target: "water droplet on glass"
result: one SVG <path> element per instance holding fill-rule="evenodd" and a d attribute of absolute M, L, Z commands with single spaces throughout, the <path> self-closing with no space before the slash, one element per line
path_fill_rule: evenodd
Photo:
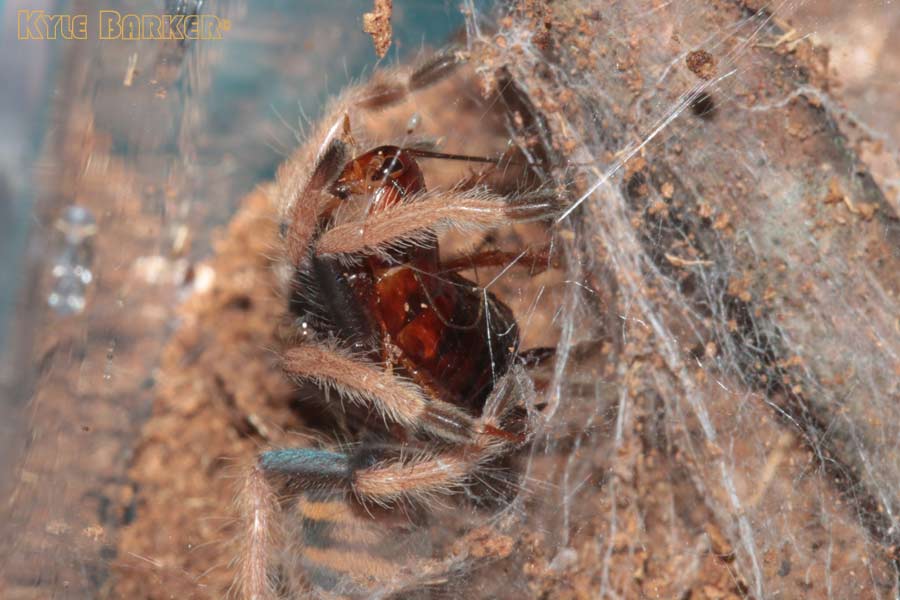
<path fill-rule="evenodd" d="M 113 376 L 112 374 L 113 368 L 113 361 L 115 357 L 116 344 L 116 340 L 112 338 L 107 348 L 106 360 L 106 365 L 103 376 L 103 380 L 108 382 L 112 380 Z"/>
<path fill-rule="evenodd" d="M 84 311 L 86 291 L 94 276 L 91 271 L 92 255 L 91 240 L 97 229 L 95 220 L 88 209 L 81 206 L 73 205 L 65 208 L 55 227 L 60 233 L 60 242 L 61 248 L 52 263 L 51 272 L 53 283 L 47 298 L 48 304 L 60 314 L 75 314 Z"/>

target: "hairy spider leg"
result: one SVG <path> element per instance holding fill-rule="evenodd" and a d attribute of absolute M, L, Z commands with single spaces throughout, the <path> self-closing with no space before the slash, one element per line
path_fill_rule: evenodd
<path fill-rule="evenodd" d="M 436 452 L 385 457 L 375 448 L 363 445 L 348 453 L 306 448 L 273 450 L 263 453 L 248 478 L 242 498 L 244 521 L 247 525 L 240 580 L 244 596 L 258 600 L 270 600 L 277 596 L 267 567 L 271 551 L 286 533 L 278 531 L 273 522 L 277 504 L 271 483 L 275 479 L 288 489 L 298 490 L 296 508 L 300 516 L 301 561 L 313 585 L 337 593 L 359 593 L 376 582 L 391 582 L 401 567 L 417 552 L 410 544 L 422 540 L 422 536 L 410 536 L 398 525 L 405 516 L 401 511 L 392 510 L 398 502 L 424 506 L 435 496 L 459 491 L 479 466 L 504 453 L 526 439 L 493 433 L 502 430 L 504 420 L 515 407 L 524 405 L 534 394 L 534 389 L 523 369 L 515 364 L 499 382 L 485 404 L 484 413 L 476 425 L 480 433 L 468 444 Z M 417 583 L 439 582 L 445 565 L 430 573 L 426 568 L 419 569 Z M 392 516 L 396 520 L 386 530 L 383 520 Z"/>
<path fill-rule="evenodd" d="M 365 544 L 365 528 L 352 525 L 350 496 L 366 501 L 368 511 L 403 500 L 426 502 L 435 494 L 452 492 L 462 486 L 479 465 L 525 441 L 525 436 L 504 432 L 503 419 L 513 405 L 521 405 L 523 397 L 535 390 L 518 364 L 511 365 L 507 374 L 496 382 L 477 420 L 438 398 L 424 398 L 420 388 L 320 339 L 287 351 L 284 365 L 289 374 L 342 390 L 346 396 L 403 425 L 422 429 L 445 443 L 437 451 L 377 460 L 371 448 L 360 447 L 349 454 L 322 450 L 274 450 L 264 453 L 246 480 L 241 504 L 247 528 L 240 580 L 245 597 L 257 600 L 281 597 L 267 565 L 284 534 L 273 517 L 285 500 L 273 491 L 272 480 L 287 480 L 292 487 L 303 491 L 297 497 L 305 559 L 322 566 L 351 565 L 368 580 L 389 578 L 389 573 L 371 562 L 361 565 L 338 555 L 315 554 L 315 546 L 337 541 Z M 483 191 L 460 189 L 417 197 L 415 208 L 402 200 L 370 215 L 360 238 L 359 223 L 349 224 L 356 232 L 341 230 L 342 225 L 321 230 L 334 204 L 329 188 L 347 163 L 352 137 L 340 138 L 337 125 L 329 125 L 311 175 L 305 164 L 287 163 L 279 171 L 278 201 L 288 209 L 282 227 L 289 259 L 295 270 L 307 269 L 310 260 L 327 255 L 340 260 L 340 254 L 392 254 L 395 244 L 404 245 L 429 242 L 444 228 L 480 229 L 519 220 L 546 217 L 555 204 L 544 194 L 518 195 L 515 200 Z M 377 74 L 370 84 L 348 91 L 333 114 L 344 117 L 354 108 L 376 112 L 452 74 L 466 60 L 462 52 L 446 51 L 418 67 L 405 80 L 395 73 Z M 322 569 L 316 583 L 325 587 L 337 581 Z M 438 158 L 417 150 L 412 156 Z M 466 158 L 478 162 L 495 162 L 491 159 Z M 331 588 L 341 594 L 340 586 Z"/>

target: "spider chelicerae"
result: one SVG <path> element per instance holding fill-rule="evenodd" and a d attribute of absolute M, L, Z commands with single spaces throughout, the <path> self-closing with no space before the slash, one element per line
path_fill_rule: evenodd
<path fill-rule="evenodd" d="M 453 76 L 465 61 L 460 53 L 447 50 L 417 68 L 384 70 L 366 84 L 350 88 L 334 103 L 309 142 L 279 170 L 274 199 L 283 209 L 281 223 L 288 308 L 284 323 L 282 365 L 289 378 L 319 387 L 338 428 L 354 442 L 329 448 L 287 448 L 264 451 L 248 477 L 242 502 L 246 527 L 238 587 L 246 598 L 290 597 L 303 592 L 326 596 L 382 596 L 446 582 L 454 558 L 435 558 L 431 540 L 415 533 L 436 498 L 469 495 L 484 469 L 502 469 L 503 458 L 529 441 L 535 394 L 526 366 L 552 353 L 545 350 L 520 354 L 517 320 L 504 302 L 463 276 L 462 271 L 491 267 L 545 269 L 550 265 L 547 247 L 512 252 L 480 247 L 448 259 L 440 254 L 438 239 L 445 231 L 488 231 L 511 223 L 543 220 L 555 213 L 556 198 L 539 185 L 528 191 L 496 191 L 486 184 L 494 173 L 524 168 L 509 149 L 496 158 L 440 152 L 435 141 L 412 139 L 413 123 L 404 139 L 381 145 L 364 144 L 356 138 L 367 130 L 364 122 Z M 445 189 L 427 189 L 420 162 L 443 161 L 466 165 L 469 173 Z"/>

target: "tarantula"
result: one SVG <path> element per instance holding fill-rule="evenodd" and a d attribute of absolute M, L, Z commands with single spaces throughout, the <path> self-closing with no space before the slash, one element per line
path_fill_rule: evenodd
<path fill-rule="evenodd" d="M 464 60 L 458 53 L 445 52 L 416 69 L 384 71 L 371 82 L 348 90 L 330 110 L 313 142 L 280 169 L 275 199 L 283 208 L 281 231 L 286 261 L 288 307 L 282 365 L 289 378 L 318 386 L 345 434 L 356 436 L 355 444 L 336 449 L 287 448 L 264 451 L 248 478 L 243 503 L 247 526 L 239 589 L 247 598 L 270 598 L 298 592 L 285 571 L 303 571 L 307 590 L 326 596 L 377 596 L 440 583 L 452 568 L 450 561 L 421 559 L 429 554 L 428 541 L 414 533 L 434 498 L 468 490 L 480 472 L 529 440 L 535 392 L 519 351 L 519 334 L 513 312 L 500 300 L 459 273 L 482 266 L 547 263 L 546 251 L 509 253 L 492 248 L 445 260 L 439 254 L 438 235 L 447 230 L 484 230 L 515 222 L 548 218 L 556 206 L 554 195 L 542 190 L 500 194 L 483 185 L 493 170 L 511 168 L 508 153 L 496 158 L 437 152 L 431 143 L 403 140 L 362 151 L 354 136 L 362 122 L 451 75 Z M 420 160 L 450 161 L 483 167 L 447 189 L 427 191 Z M 275 527 L 276 513 L 294 510 L 296 531 Z M 295 546 L 274 560 L 274 550 L 289 538 Z"/>

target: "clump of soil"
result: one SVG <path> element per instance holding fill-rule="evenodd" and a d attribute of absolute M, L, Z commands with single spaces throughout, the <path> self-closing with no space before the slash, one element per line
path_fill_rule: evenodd
<path fill-rule="evenodd" d="M 284 442 L 302 423 L 289 408 L 292 393 L 277 364 L 274 330 L 283 309 L 277 294 L 272 265 L 274 213 L 262 192 L 249 196 L 215 247 L 217 255 L 193 269 L 193 294 L 179 310 L 181 325 L 162 355 L 157 397 L 152 415 L 144 428 L 129 475 L 138 485 L 135 521 L 122 531 L 116 567 L 115 596 L 135 598 L 220 598 L 232 579 L 231 561 L 236 557 L 234 498 L 242 471 L 265 444 Z"/>

